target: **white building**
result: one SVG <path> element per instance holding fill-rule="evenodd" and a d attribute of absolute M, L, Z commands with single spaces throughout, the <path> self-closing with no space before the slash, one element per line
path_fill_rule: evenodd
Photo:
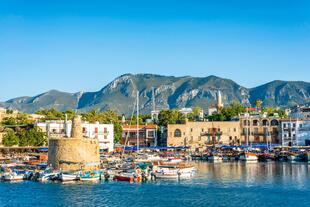
<path fill-rule="evenodd" d="M 100 150 L 105 150 L 109 152 L 113 151 L 114 149 L 114 125 L 112 124 L 100 124 L 99 122 L 92 124 L 94 123 L 83 122 L 82 124 L 84 137 L 91 138 L 96 138 L 99 140 L 99 144 Z M 58 137 L 71 137 L 71 132 L 72 124 L 71 120 L 66 122 L 57 120 L 58 121 L 49 121 L 36 123 L 36 126 L 42 129 L 42 131 L 48 133 L 49 136 Z"/>
<path fill-rule="evenodd" d="M 280 139 L 282 142 L 282 146 L 301 146 L 310 145 L 310 120 L 286 119 L 288 120 L 282 120 L 281 122 Z"/>

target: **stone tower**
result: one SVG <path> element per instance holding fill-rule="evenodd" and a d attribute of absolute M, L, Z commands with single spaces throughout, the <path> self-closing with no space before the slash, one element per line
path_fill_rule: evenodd
<path fill-rule="evenodd" d="M 83 130 L 82 125 L 81 116 L 78 115 L 74 117 L 72 124 L 71 137 L 74 138 L 82 138 L 83 136 Z"/>
<path fill-rule="evenodd" d="M 218 90 L 217 95 L 217 109 L 218 111 L 222 109 L 224 105 L 223 105 L 221 92 L 222 91 Z"/>
<path fill-rule="evenodd" d="M 81 117 L 77 116 L 73 119 L 72 126 L 71 138 L 62 137 L 57 139 L 57 137 L 49 139 L 48 160 L 48 165 L 51 165 L 54 169 L 59 170 L 74 170 L 72 171 L 82 170 L 86 171 L 91 170 L 95 170 L 99 169 L 100 165 L 99 143 L 98 139 L 86 138 L 83 137 Z"/>

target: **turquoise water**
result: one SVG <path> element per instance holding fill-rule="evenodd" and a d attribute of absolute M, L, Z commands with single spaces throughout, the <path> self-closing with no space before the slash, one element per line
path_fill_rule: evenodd
<path fill-rule="evenodd" d="M 171 181 L 167 182 L 159 181 L 155 182 L 143 183 L 105 182 L 94 184 L 86 184 L 74 183 L 70 184 L 50 183 L 23 182 L 15 183 L 0 183 L 0 206 L 158 206 L 162 207 L 175 206 L 258 206 L 310 206 L 310 164 L 302 163 L 253 163 L 248 164 L 235 162 L 214 164 L 205 162 L 196 162 L 199 172 L 193 180 L 181 181 Z"/>

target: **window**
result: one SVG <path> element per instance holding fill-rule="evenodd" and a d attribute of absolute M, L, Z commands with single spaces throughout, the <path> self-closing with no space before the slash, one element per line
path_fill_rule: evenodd
<path fill-rule="evenodd" d="M 253 126 L 258 126 L 259 125 L 259 121 L 257 120 L 253 120 Z"/>
<path fill-rule="evenodd" d="M 107 133 L 107 128 L 104 128 L 104 133 Z"/>
<path fill-rule="evenodd" d="M 283 124 L 283 128 L 286 128 L 286 124 Z"/>
<path fill-rule="evenodd" d="M 303 127 L 301 123 L 299 126 L 299 128 L 302 128 Z"/>
<path fill-rule="evenodd" d="M 193 128 L 191 128 L 190 131 L 193 132 Z"/>
<path fill-rule="evenodd" d="M 269 124 L 268 120 L 263 120 L 263 126 L 268 126 Z"/>
<path fill-rule="evenodd" d="M 82 131 L 84 132 L 82 133 L 87 133 L 87 131 L 86 127 L 83 127 Z"/>
<path fill-rule="evenodd" d="M 238 129 L 234 128 L 234 132 L 238 131 L 236 130 Z"/>
<path fill-rule="evenodd" d="M 182 135 L 182 133 L 180 129 L 176 129 L 174 132 L 174 137 L 181 137 Z"/>
<path fill-rule="evenodd" d="M 155 137 L 155 135 L 154 131 L 148 131 L 148 137 L 153 138 Z"/>
<path fill-rule="evenodd" d="M 95 127 L 95 133 L 98 133 L 98 127 Z"/>
<path fill-rule="evenodd" d="M 271 121 L 271 126 L 278 126 L 279 124 L 279 122 L 278 121 L 274 119 L 274 120 Z"/>

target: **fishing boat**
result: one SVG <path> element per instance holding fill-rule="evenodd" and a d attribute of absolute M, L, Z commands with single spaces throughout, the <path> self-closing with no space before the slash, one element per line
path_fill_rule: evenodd
<path fill-rule="evenodd" d="M 129 182 L 133 182 L 135 181 L 135 177 L 137 181 L 138 180 L 140 179 L 138 177 L 140 176 L 136 177 L 135 175 L 131 173 L 121 173 L 119 174 L 114 176 L 113 180 L 116 181 L 122 181 Z"/>
<path fill-rule="evenodd" d="M 185 170 L 178 169 L 164 168 L 162 166 L 161 170 L 155 172 L 154 174 L 156 179 L 188 179 L 192 177 L 194 172 Z"/>
<path fill-rule="evenodd" d="M 3 179 L 5 181 L 20 181 L 24 179 L 24 174 L 19 174 L 16 172 L 6 172 L 5 174 L 4 172 Z"/>
<path fill-rule="evenodd" d="M 71 172 L 61 172 L 59 176 L 59 177 L 62 182 L 66 182 L 78 180 L 78 176 L 77 173 Z"/>
<path fill-rule="evenodd" d="M 79 177 L 80 177 L 80 181 L 87 181 L 91 182 L 98 181 L 101 179 L 101 174 L 99 172 L 95 171 L 91 171 L 89 172 L 81 173 Z"/>
<path fill-rule="evenodd" d="M 254 153 L 248 152 L 244 152 L 240 154 L 239 159 L 239 160 L 249 162 L 257 162 L 258 160 L 258 158 L 256 154 Z"/>
<path fill-rule="evenodd" d="M 188 165 L 163 165 L 161 166 L 156 166 L 154 169 L 154 174 L 156 179 L 185 179 L 190 178 L 194 175 L 196 171 L 195 167 Z"/>
<path fill-rule="evenodd" d="M 297 162 L 302 161 L 302 156 L 296 153 L 289 153 L 287 157 L 288 161 L 293 162 Z"/>
<path fill-rule="evenodd" d="M 275 159 L 275 158 L 274 154 L 266 153 L 262 154 L 261 153 L 258 157 L 259 162 L 260 161 L 267 162 L 274 161 Z"/>

